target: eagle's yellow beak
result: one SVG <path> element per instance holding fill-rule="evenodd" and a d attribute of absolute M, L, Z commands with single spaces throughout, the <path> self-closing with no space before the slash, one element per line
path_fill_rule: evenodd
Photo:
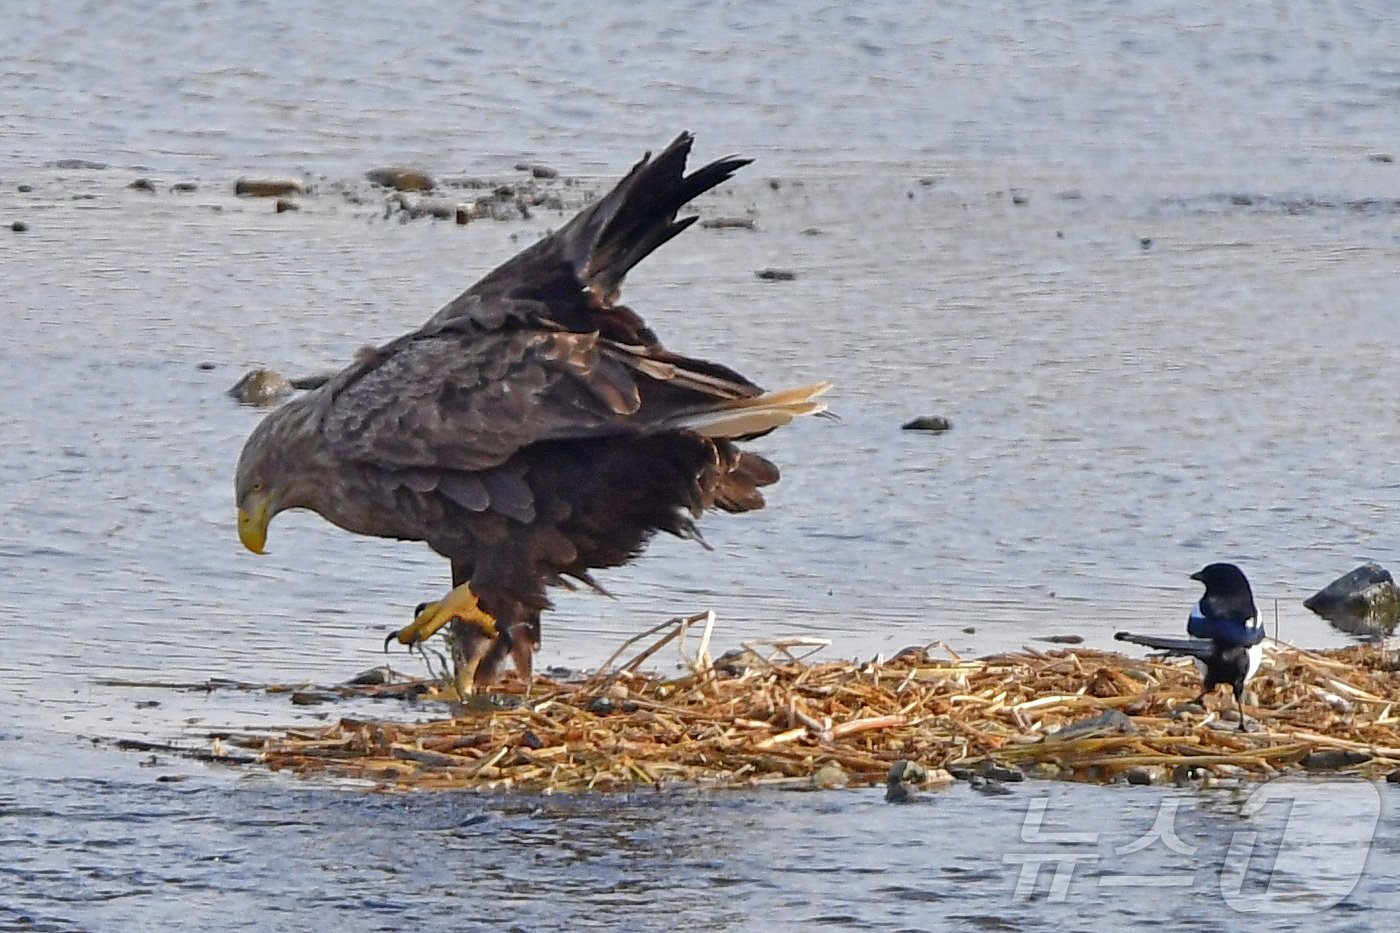
<path fill-rule="evenodd" d="M 237 521 L 239 538 L 243 545 L 250 551 L 256 554 L 264 554 L 269 518 L 267 501 L 263 500 L 252 506 L 252 511 L 239 507 Z"/>

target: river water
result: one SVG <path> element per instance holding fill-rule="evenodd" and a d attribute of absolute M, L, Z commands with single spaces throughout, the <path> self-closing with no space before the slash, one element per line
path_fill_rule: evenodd
<path fill-rule="evenodd" d="M 546 622 L 542 664 L 596 666 L 626 637 L 669 616 L 715 609 L 720 643 L 797 634 L 829 638 L 836 656 L 865 656 L 934 641 L 977 655 L 1068 632 L 1105 648 L 1118 627 L 1177 632 L 1199 591 L 1186 575 L 1214 559 L 1241 563 L 1282 637 L 1313 648 L 1344 643 L 1300 600 L 1362 559 L 1395 565 L 1397 343 L 1393 272 L 1400 254 L 1400 29 L 1363 4 L 1162 5 L 1133 0 L 1090 13 L 1071 3 L 866 4 L 860 12 L 787 3 L 530 4 L 253 4 L 216 0 L 173 12 L 156 3 L 34 5 L 6 16 L 0 107 L 0 394 L 6 411 L 0 483 L 0 926 L 22 929 L 576 927 L 1102 929 L 1104 923 L 1214 929 L 1270 917 L 1273 924 L 1366 929 L 1400 901 L 1386 864 L 1397 824 L 1393 793 L 1343 782 L 1299 788 L 1381 822 L 1364 871 L 1337 855 L 1366 846 L 1314 812 L 1301 850 L 1275 807 L 1250 815 L 1247 793 L 1022 785 L 1011 797 L 983 798 L 962 786 L 913 807 L 888 807 L 877 793 L 578 798 L 386 797 L 112 750 L 110 738 L 193 742 L 212 728 L 316 720 L 273 696 L 110 686 L 107 681 L 338 681 L 381 662 L 381 636 L 447 582 L 444 563 L 416 545 L 354 539 L 307 515 L 280 517 L 263 559 L 240 551 L 232 522 L 232 466 L 259 413 L 222 394 L 250 366 L 315 373 L 418 324 L 459 290 L 565 216 L 470 224 L 385 220 L 381 195 L 332 193 L 379 164 L 415 164 L 443 177 L 513 178 L 515 162 L 542 162 L 598 188 L 685 127 L 698 133 L 697 160 L 742 152 L 758 162 L 697 207 L 706 216 L 751 216 L 755 230 L 692 229 L 635 271 L 626 296 L 673 348 L 725 361 L 770 387 L 830 378 L 839 423 L 808 419 L 757 445 L 785 469 L 764 513 L 706 520 L 711 551 L 668 539 L 604 581 L 618 599 L 571 595 Z M 288 214 L 231 193 L 240 174 L 302 175 L 322 191 Z M 1017 893 L 1022 864 L 1045 848 L 1081 846 L 1068 889 Z M 1245 894 L 1230 895 L 1231 843 L 1244 829 L 1274 839 L 1293 875 L 1250 863 Z M 1189 847 L 1133 847 L 1165 811 Z M 1042 805 L 1046 821 L 1095 838 L 1043 843 L 1028 822 Z M 900 432 L 902 421 L 926 413 L 952 418 L 945 435 Z M 1185 886 L 1104 881 L 1122 876 L 1187 877 Z M 794 281 L 759 282 L 765 266 L 795 271 Z M 418 715 L 389 703 L 374 715 Z"/>

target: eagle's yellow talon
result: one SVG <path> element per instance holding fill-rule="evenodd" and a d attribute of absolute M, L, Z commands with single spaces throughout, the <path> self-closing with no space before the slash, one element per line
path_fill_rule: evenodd
<path fill-rule="evenodd" d="M 389 637 L 404 645 L 415 646 L 425 641 L 454 619 L 473 625 L 489 638 L 494 639 L 498 633 L 495 619 L 480 608 L 469 584 L 463 584 L 454 588 L 440 601 L 425 603 L 418 609 L 413 622 Z"/>

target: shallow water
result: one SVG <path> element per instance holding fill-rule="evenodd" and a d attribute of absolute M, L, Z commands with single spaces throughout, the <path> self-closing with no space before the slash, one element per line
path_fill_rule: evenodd
<path fill-rule="evenodd" d="M 0 389 L 8 414 L 0 463 L 0 708 L 0 860 L 16 884 L 0 896 L 0 926 L 29 916 L 56 929 L 178 925 L 194 902 L 203 920 L 269 928 L 322 927 L 328 910 L 352 927 L 446 924 L 448 918 L 608 926 L 683 909 L 712 925 L 926 926 L 941 916 L 970 927 L 1058 928 L 1094 914 L 1210 926 L 1227 905 L 1208 885 L 1120 897 L 1093 885 L 1072 889 L 1066 906 L 1015 900 L 1016 870 L 1001 861 L 1031 796 L 1048 795 L 1121 837 L 1156 812 L 1158 792 L 1038 787 L 990 802 L 960 788 L 912 812 L 885 807 L 876 794 L 564 801 L 396 800 L 241 776 L 91 747 L 83 736 L 189 738 L 218 725 L 287 722 L 294 712 L 275 700 L 102 686 L 100 679 L 335 681 L 380 662 L 381 635 L 447 581 L 442 562 L 413 545 L 353 539 L 306 515 L 279 518 L 265 559 L 240 552 L 231 522 L 231 465 L 260 413 L 234 405 L 222 392 L 255 363 L 294 373 L 319 371 L 417 324 L 477 276 L 564 217 L 468 225 L 384 222 L 380 208 L 322 193 L 291 214 L 230 196 L 238 174 L 303 172 L 334 183 L 394 161 L 449 175 L 510 178 L 515 161 L 540 161 L 604 184 L 685 126 L 698 132 L 697 159 L 741 151 L 759 161 L 699 207 L 708 216 L 753 213 L 756 231 L 692 230 L 645 263 L 627 295 L 672 347 L 724 360 L 769 386 L 832 378 L 839 424 L 809 420 L 760 443 L 786 471 L 765 513 L 705 522 L 712 552 L 670 539 L 604 581 L 619 598 L 567 597 L 547 622 L 543 664 L 596 665 L 625 637 L 668 616 L 716 609 L 721 643 L 794 633 L 829 637 L 838 656 L 863 656 L 935 640 L 978 654 L 1069 631 L 1107 647 L 1116 628 L 1177 630 L 1198 590 L 1185 576 L 1212 559 L 1240 562 L 1284 638 L 1313 647 L 1342 643 L 1300 600 L 1361 560 L 1397 561 L 1387 516 L 1397 500 L 1393 274 L 1400 237 L 1393 113 L 1400 86 L 1396 29 L 1359 6 L 1235 11 L 1129 3 L 1086 17 L 1073 5 L 832 8 L 794 20 L 792 5 L 675 3 L 575 17 L 568 6 L 271 5 L 212 3 L 176 14 L 151 5 L 38 8 L 9 17 L 0 117 L 0 220 L 25 220 L 27 233 L 5 232 Z M 1398 903 L 1393 887 L 1371 870 L 1328 920 Z M 909 416 L 947 414 L 955 428 L 940 437 L 898 431 Z M 1201 837 L 1220 844 L 1233 825 L 1225 805 Z M 759 283 L 754 269 L 793 269 L 793 282 Z M 155 195 L 124 187 L 137 176 L 156 180 Z M 60 167 L 78 157 L 108 168 Z"/>

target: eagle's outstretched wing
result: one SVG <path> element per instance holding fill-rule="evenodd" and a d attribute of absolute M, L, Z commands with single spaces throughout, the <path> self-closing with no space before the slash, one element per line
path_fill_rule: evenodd
<path fill-rule="evenodd" d="M 694 139 L 689 133 L 682 133 L 654 160 L 648 152 L 608 194 L 570 220 L 565 226 L 499 266 L 441 309 L 425 324 L 425 330 L 464 320 L 490 331 L 509 325 L 553 327 L 576 331 L 600 330 L 604 336 L 625 343 L 655 344 L 655 339 L 637 315 L 615 303 L 626 274 L 645 257 L 694 223 L 697 217 L 675 218 L 682 207 L 700 194 L 726 181 L 751 159 L 731 158 L 719 159 L 686 176 L 685 167 Z"/>
<path fill-rule="evenodd" d="M 696 220 L 675 216 L 690 199 L 724 181 L 749 160 L 726 158 L 684 174 L 692 138 L 684 133 L 656 158 L 644 157 L 612 191 L 556 232 L 497 268 L 433 316 L 423 327 L 365 355 L 326 386 L 321 429 L 326 443 L 340 457 L 386 469 L 484 470 L 501 464 L 522 449 L 537 442 L 653 433 L 682 427 L 719 437 L 751 437 L 824 406 L 812 401 L 824 384 L 765 397 L 761 388 L 725 366 L 674 354 L 664 348 L 637 314 L 615 301 L 628 270 Z"/>

